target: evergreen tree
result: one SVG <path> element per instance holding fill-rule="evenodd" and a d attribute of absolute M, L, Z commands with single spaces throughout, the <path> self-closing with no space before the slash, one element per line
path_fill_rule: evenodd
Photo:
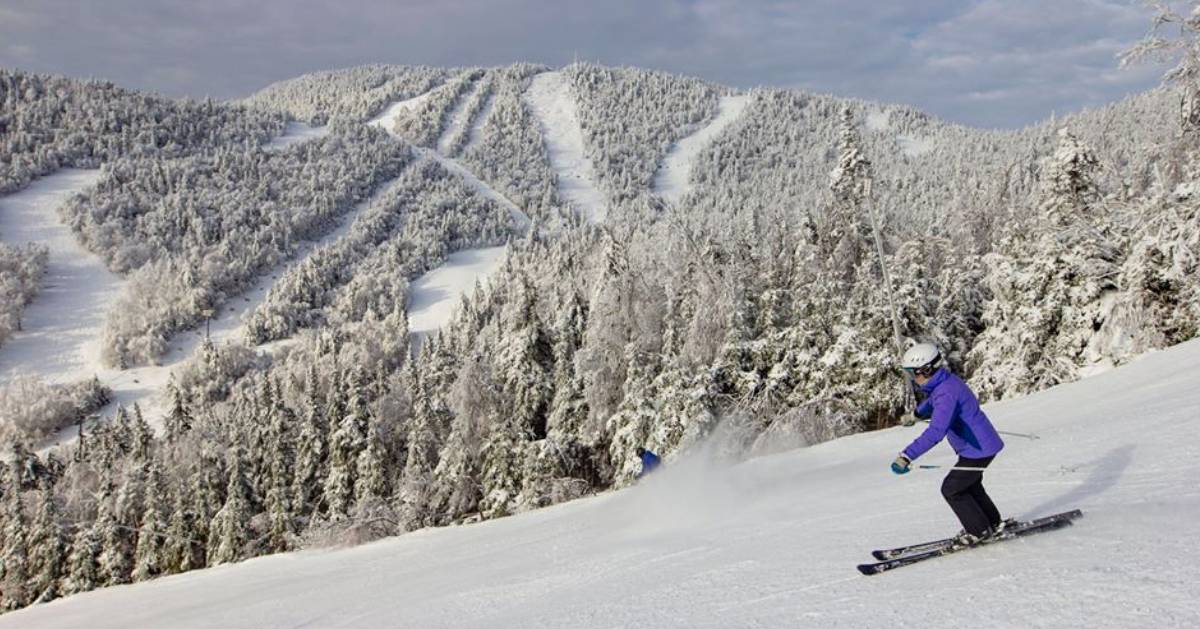
<path fill-rule="evenodd" d="M 98 514 L 93 526 L 93 537 L 101 543 L 101 549 L 98 558 L 98 575 L 103 585 L 114 585 L 128 582 L 131 569 L 131 563 L 127 537 L 114 515 L 111 500 L 103 494 L 98 501 Z"/>
<path fill-rule="evenodd" d="M 182 392 L 172 376 L 167 385 L 167 390 L 171 405 L 171 409 L 164 420 L 165 437 L 168 443 L 176 443 L 182 435 L 191 430 L 193 423 L 193 419 L 188 409 Z"/>
<path fill-rule="evenodd" d="M 208 550 L 207 564 L 211 566 L 238 561 L 242 559 L 246 550 L 250 513 L 249 489 L 242 461 L 243 457 L 241 452 L 236 449 L 230 455 L 231 459 L 225 503 L 213 518 L 210 526 L 207 546 Z"/>
<path fill-rule="evenodd" d="M 310 368 L 306 386 L 308 400 L 297 439 L 294 479 L 292 490 L 295 510 L 297 514 L 307 514 L 315 509 L 314 501 L 319 494 L 318 490 L 324 486 L 325 477 L 324 473 L 328 432 L 323 416 L 322 405 L 319 395 L 315 369 Z"/>
<path fill-rule="evenodd" d="M 513 513 L 523 484 L 522 469 L 528 438 L 516 415 L 507 415 L 492 425 L 482 447 L 481 492 L 480 510 L 485 518 L 501 517 Z"/>
<path fill-rule="evenodd" d="M 360 376 L 356 373 L 349 383 L 352 391 L 348 410 L 330 438 L 330 467 L 324 490 L 325 501 L 330 518 L 336 520 L 347 517 L 353 508 L 359 455 L 367 446 L 367 432 L 370 420 L 365 393 Z"/>
<path fill-rule="evenodd" d="M 60 580 L 63 575 L 65 559 L 64 534 L 59 520 L 60 516 L 52 490 L 42 488 L 39 492 L 39 505 L 29 542 L 31 550 L 31 563 L 33 577 L 31 581 L 31 591 L 37 602 L 45 602 L 58 598 L 61 594 Z"/>
<path fill-rule="evenodd" d="M 67 559 L 67 568 L 68 572 L 63 584 L 64 594 L 71 594 L 89 591 L 104 584 L 104 580 L 101 573 L 99 560 L 102 550 L 102 543 L 97 526 L 80 526 L 76 531 L 70 552 Z"/>
<path fill-rule="evenodd" d="M 150 465 L 144 500 L 144 507 L 134 554 L 133 580 L 143 581 L 164 573 L 167 565 L 165 554 L 165 529 L 162 511 L 162 474 L 159 461 L 155 458 Z"/>
<path fill-rule="evenodd" d="M 4 496 L 3 544 L 0 550 L 3 554 L 0 558 L 0 602 L 5 610 L 14 610 L 25 606 L 32 602 L 37 593 L 28 581 L 31 574 L 31 568 L 36 571 L 37 565 L 31 565 L 29 541 L 27 537 L 27 526 L 21 502 L 19 487 L 16 483 L 10 483 L 8 495 Z"/>

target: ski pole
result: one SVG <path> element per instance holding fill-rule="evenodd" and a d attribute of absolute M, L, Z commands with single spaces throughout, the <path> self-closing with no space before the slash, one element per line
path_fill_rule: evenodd
<path fill-rule="evenodd" d="M 1030 433 L 1021 433 L 999 430 L 997 430 L 997 433 L 1003 435 L 1023 438 L 1032 440 L 1036 440 L 1040 438 L 1038 435 Z M 922 418 L 917 420 L 926 423 L 932 420 Z"/>
<path fill-rule="evenodd" d="M 917 469 L 928 470 L 969 471 L 990 471 L 1013 472 L 1036 473 L 1059 473 L 1063 474 L 1077 472 L 1078 466 L 1074 467 L 1062 466 L 1056 470 L 1044 469 L 1022 468 L 1004 468 L 992 469 L 980 467 L 958 466 L 947 466 L 935 464 L 923 464 L 915 466 Z"/>

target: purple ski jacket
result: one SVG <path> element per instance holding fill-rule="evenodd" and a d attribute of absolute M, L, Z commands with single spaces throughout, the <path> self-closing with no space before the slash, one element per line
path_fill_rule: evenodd
<path fill-rule="evenodd" d="M 916 409 L 916 416 L 924 418 L 932 418 L 929 425 L 902 453 L 911 460 L 915 460 L 929 450 L 944 438 L 948 438 L 950 444 L 959 456 L 974 459 L 994 456 L 1004 448 L 1004 443 L 981 408 L 976 397 L 964 381 L 943 368 L 937 371 L 928 382 L 920 387 L 930 396 Z"/>

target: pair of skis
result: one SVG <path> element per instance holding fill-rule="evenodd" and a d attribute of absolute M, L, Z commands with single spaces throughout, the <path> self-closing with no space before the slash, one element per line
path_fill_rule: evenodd
<path fill-rule="evenodd" d="M 872 575 L 953 553 L 1029 535 L 1062 528 L 1072 524 L 1074 519 L 1082 516 L 1081 510 L 1073 510 L 1025 522 L 1015 522 L 1006 527 L 1000 535 L 978 544 L 967 546 L 956 544 L 955 537 L 871 552 L 878 562 L 858 565 L 858 570 L 865 575 Z"/>

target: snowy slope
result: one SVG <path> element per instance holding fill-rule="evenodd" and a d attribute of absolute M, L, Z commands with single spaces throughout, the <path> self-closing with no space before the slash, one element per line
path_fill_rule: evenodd
<path fill-rule="evenodd" d="M 414 281 L 410 287 L 407 307 L 413 352 L 417 351 L 425 338 L 446 325 L 461 302 L 462 295 L 474 289 L 476 282 L 484 282 L 502 261 L 506 246 L 464 250 L 449 255 L 445 263 Z"/>
<path fill-rule="evenodd" d="M 1200 542 L 1193 533 L 1200 510 L 1200 448 L 1193 437 L 1200 429 L 1200 340 L 1150 355 L 1131 365 L 1035 395 L 986 408 L 1002 430 L 1039 433 L 1039 441 L 1013 439 L 987 476 L 990 492 L 1007 515 L 1030 517 L 1079 507 L 1086 515 L 1071 529 L 1004 543 L 873 577 L 858 576 L 853 565 L 869 559 L 869 549 L 944 535 L 958 528 L 938 492 L 941 473 L 921 470 L 898 478 L 887 470 L 893 455 L 917 435 L 916 429 L 899 428 L 861 435 L 724 468 L 701 456 L 673 464 L 641 486 L 511 518 L 414 534 L 341 551 L 293 553 L 75 596 L 0 617 L 0 628 L 207 627 L 843 627 L 1191 627 L 1200 626 Z M 952 454 L 941 444 L 920 463 L 950 463 Z"/>
<path fill-rule="evenodd" d="M 605 198 L 597 187 L 592 164 L 586 154 L 584 140 L 568 78 L 561 72 L 545 72 L 534 76 L 524 96 L 532 112 L 539 122 L 550 162 L 558 177 L 558 192 L 577 209 L 588 222 L 602 222 L 606 214 Z"/>
<path fill-rule="evenodd" d="M 41 376 L 52 382 L 65 383 L 91 378 L 99 363 L 98 335 L 111 302 L 119 293 L 124 280 L 108 270 L 100 259 L 86 250 L 76 239 L 70 228 L 60 221 L 57 209 L 74 194 L 94 184 L 100 178 L 100 171 L 67 169 L 35 181 L 25 190 L 0 198 L 0 238 L 11 244 L 40 243 L 49 247 L 50 255 L 41 291 L 26 309 L 23 318 L 23 331 L 16 333 L 0 350 L 0 377 L 15 369 Z"/>
<path fill-rule="evenodd" d="M 676 203 L 690 191 L 690 173 L 695 157 L 741 115 L 749 101 L 749 95 L 725 96 L 720 99 L 716 117 L 698 130 L 678 141 L 670 150 L 655 176 L 653 184 L 653 192 L 666 200 Z"/>

